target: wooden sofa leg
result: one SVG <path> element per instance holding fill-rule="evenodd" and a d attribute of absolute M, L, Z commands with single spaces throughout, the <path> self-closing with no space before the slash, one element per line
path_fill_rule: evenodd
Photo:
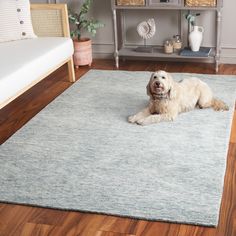
<path fill-rule="evenodd" d="M 74 66 L 73 59 L 71 56 L 71 58 L 67 63 L 68 67 L 69 79 L 70 82 L 75 82 L 75 75 Z"/>

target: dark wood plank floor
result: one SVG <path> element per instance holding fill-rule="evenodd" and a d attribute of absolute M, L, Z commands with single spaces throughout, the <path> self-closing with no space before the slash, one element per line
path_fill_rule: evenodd
<path fill-rule="evenodd" d="M 7 204 L 0 204 L 0 236 L 7 236 L 84 236 L 236 236 L 236 111 L 235 113 L 229 146 L 226 176 L 219 224 L 217 228 L 202 227 L 189 225 L 147 221 L 130 219 L 111 216 L 64 211 L 17 205 Z M 71 85 L 67 80 L 66 75 L 67 71 L 66 67 L 62 67 L 57 71 L 40 83 L 7 106 L 0 111 L 0 143 L 2 143 L 34 116 L 49 103 Z M 209 64 L 191 63 L 185 63 L 138 61 L 123 61 L 121 65 L 120 69 L 127 70 L 141 70 L 152 71 L 162 69 L 171 72 L 185 72 L 214 74 L 214 65 Z M 107 60 L 96 60 L 92 67 L 98 69 L 115 69 L 113 61 Z M 232 65 L 220 65 L 219 74 L 231 74 L 236 75 L 236 66 Z M 83 67 L 76 71 L 76 78 L 78 79 L 90 69 L 87 67 Z"/>

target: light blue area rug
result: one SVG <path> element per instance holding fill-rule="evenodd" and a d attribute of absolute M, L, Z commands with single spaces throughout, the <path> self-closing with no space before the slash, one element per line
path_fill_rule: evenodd
<path fill-rule="evenodd" d="M 215 94 L 230 106 L 230 112 L 215 112 L 211 109 L 203 110 L 196 110 L 179 115 L 176 121 L 168 123 L 162 123 L 144 127 L 127 123 L 127 117 L 137 112 L 147 104 L 146 85 L 149 80 L 150 72 L 133 72 L 92 70 L 50 104 L 4 144 L 0 148 L 0 201 L 7 202 L 28 204 L 63 209 L 70 209 L 147 219 L 213 226 L 217 225 L 222 193 L 232 115 L 234 107 L 236 87 L 236 76 L 226 76 L 196 75 L 211 86 Z M 172 74 L 177 81 L 187 76 L 188 74 Z"/>

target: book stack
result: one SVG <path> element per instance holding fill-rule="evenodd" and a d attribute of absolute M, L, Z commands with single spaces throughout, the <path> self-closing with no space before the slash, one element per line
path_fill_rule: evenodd
<path fill-rule="evenodd" d="M 209 56 L 211 52 L 212 48 L 208 47 L 201 47 L 199 51 L 195 52 L 190 49 L 189 47 L 185 47 L 182 51 L 181 49 L 180 55 L 182 56 L 197 57 L 209 57 Z"/>

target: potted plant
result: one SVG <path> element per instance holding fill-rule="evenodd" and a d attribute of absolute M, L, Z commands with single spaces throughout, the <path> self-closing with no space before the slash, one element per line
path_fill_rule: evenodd
<path fill-rule="evenodd" d="M 90 38 L 83 38 L 82 35 L 83 31 L 87 31 L 88 32 L 93 36 L 95 36 L 97 32 L 97 29 L 104 26 L 104 24 L 99 22 L 99 21 L 92 18 L 87 18 L 86 16 L 89 11 L 92 4 L 93 0 L 85 0 L 82 5 L 80 9 L 79 13 L 74 12 L 70 10 L 69 13 L 69 20 L 71 28 L 71 36 L 73 40 L 74 44 L 74 63 L 76 67 L 77 68 L 83 65 L 87 65 L 91 66 L 92 60 L 92 42 Z"/>

